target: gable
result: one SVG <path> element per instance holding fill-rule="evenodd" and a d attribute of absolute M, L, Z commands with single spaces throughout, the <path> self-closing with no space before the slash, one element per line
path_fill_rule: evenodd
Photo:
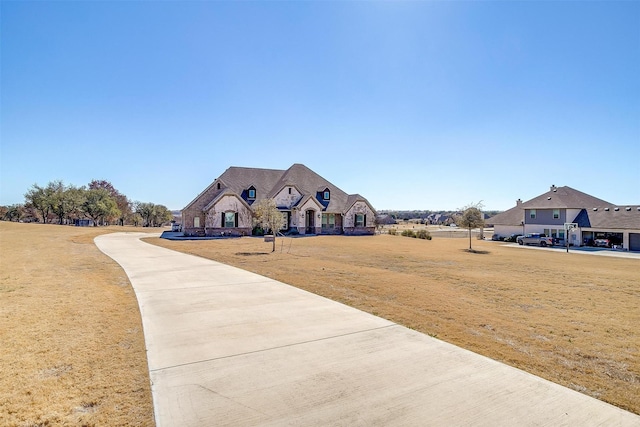
<path fill-rule="evenodd" d="M 239 210 L 241 205 L 247 209 L 250 209 L 250 205 L 244 200 L 236 194 L 229 190 L 225 190 L 219 194 L 208 204 L 203 208 L 204 212 L 211 210 L 212 208 L 217 209 L 220 205 L 224 205 L 225 209 Z M 237 201 L 233 204 L 232 200 Z"/>
<path fill-rule="evenodd" d="M 371 211 L 373 215 L 376 215 L 376 211 L 371 205 L 366 198 L 358 194 L 350 195 L 349 194 L 347 203 L 342 213 L 347 214 L 351 210 L 358 204 L 364 204 Z"/>
<path fill-rule="evenodd" d="M 278 208 L 283 209 L 289 209 L 295 205 L 303 196 L 301 192 L 296 186 L 292 184 L 288 184 L 281 188 L 270 197 L 274 199 Z"/>
<path fill-rule="evenodd" d="M 317 201 L 317 199 L 309 195 L 306 195 L 297 203 L 296 208 L 300 210 L 301 211 L 307 210 L 312 208 L 316 208 L 320 210 L 324 210 L 324 206 Z"/>

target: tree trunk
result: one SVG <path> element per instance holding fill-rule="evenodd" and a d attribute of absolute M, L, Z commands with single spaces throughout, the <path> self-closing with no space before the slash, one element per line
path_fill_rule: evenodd
<path fill-rule="evenodd" d="M 469 228 L 469 251 L 473 250 L 472 249 L 471 232 L 471 230 L 473 229 Z"/>

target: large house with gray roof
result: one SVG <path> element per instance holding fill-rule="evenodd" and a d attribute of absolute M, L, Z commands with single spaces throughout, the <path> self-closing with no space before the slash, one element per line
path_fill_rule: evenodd
<path fill-rule="evenodd" d="M 626 205 L 618 205 L 589 195 L 567 186 L 559 187 L 553 185 L 549 191 L 526 202 L 517 199 L 515 207 L 488 219 L 487 223 L 494 226 L 494 234 L 505 236 L 512 234 L 541 233 L 564 241 L 568 237 L 570 245 L 579 246 L 590 244 L 597 239 L 608 239 L 611 243 L 628 250 L 640 251 L 640 204 Z M 564 223 L 578 224 L 576 228 L 570 231 L 569 236 L 565 235 Z"/>
<path fill-rule="evenodd" d="M 237 167 L 230 167 L 182 210 L 183 232 L 188 236 L 252 235 L 253 221 L 252 205 L 264 199 L 274 199 L 278 208 L 286 219 L 285 231 L 301 234 L 340 234 L 357 235 L 374 234 L 376 212 L 368 201 L 359 194 L 348 194 L 307 167 L 301 164 L 294 164 L 289 169 L 281 170 Z"/>

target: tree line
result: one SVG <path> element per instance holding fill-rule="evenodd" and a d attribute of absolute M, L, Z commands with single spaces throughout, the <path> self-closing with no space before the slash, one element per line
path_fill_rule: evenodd
<path fill-rule="evenodd" d="M 62 180 L 54 180 L 43 186 L 35 184 L 25 193 L 25 203 L 6 206 L 0 206 L 0 220 L 34 222 L 65 224 L 74 224 L 81 220 L 91 220 L 94 226 L 103 225 L 126 225 L 156 227 L 165 224 L 173 219 L 171 211 L 164 205 L 129 200 L 126 196 L 115 189 L 111 183 L 105 180 L 93 180 L 86 186 L 78 187 L 72 184 L 66 185 Z"/>

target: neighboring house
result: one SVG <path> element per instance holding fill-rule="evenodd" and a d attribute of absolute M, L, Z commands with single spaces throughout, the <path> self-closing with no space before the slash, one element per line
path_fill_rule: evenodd
<path fill-rule="evenodd" d="M 541 233 L 560 239 L 565 243 L 564 223 L 576 223 L 577 227 L 568 236 L 570 245 L 579 246 L 589 244 L 596 239 L 609 239 L 612 244 L 619 245 L 627 250 L 640 251 L 640 204 L 630 205 L 617 205 L 581 192 L 570 187 L 560 187 L 552 186 L 548 192 L 525 202 L 518 200 L 515 207 L 488 219 L 487 223 L 494 226 L 494 234 L 505 236 L 512 234 Z"/>
<path fill-rule="evenodd" d="M 387 214 L 381 214 L 383 215 L 378 215 L 377 219 L 377 223 L 381 225 L 391 225 L 396 224 L 396 221 L 391 215 Z"/>
<path fill-rule="evenodd" d="M 184 234 L 189 236 L 198 235 L 214 236 L 227 235 L 252 235 L 253 219 L 252 205 L 264 199 L 274 199 L 279 209 L 286 218 L 286 226 L 283 231 L 305 234 L 339 234 L 358 235 L 375 233 L 376 212 L 367 200 L 358 194 L 349 195 L 302 164 L 295 164 L 286 170 L 278 170 L 236 167 L 229 168 L 182 210 L 182 222 Z"/>
<path fill-rule="evenodd" d="M 434 213 L 427 216 L 426 220 L 428 224 L 437 225 L 441 225 L 451 223 L 452 219 L 451 220 L 451 216 L 444 214 L 438 213 Z"/>

